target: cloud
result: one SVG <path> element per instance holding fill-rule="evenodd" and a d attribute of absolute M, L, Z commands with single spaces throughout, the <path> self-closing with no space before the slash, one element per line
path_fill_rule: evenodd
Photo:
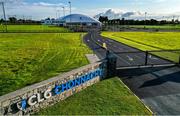
<path fill-rule="evenodd" d="M 127 12 L 123 14 L 122 13 L 121 17 L 129 17 L 136 14 L 134 13 L 136 12 Z"/>
<path fill-rule="evenodd" d="M 133 18 L 138 17 L 142 17 L 142 13 L 138 12 L 128 11 L 118 10 L 118 11 L 113 9 L 109 9 L 103 13 L 98 13 L 100 14 L 95 15 L 95 19 L 96 17 L 97 19 L 101 16 L 106 16 L 110 19 L 114 19 L 125 18 L 130 18 L 135 17 Z"/>
<path fill-rule="evenodd" d="M 106 16 L 110 19 L 123 19 L 121 18 L 129 19 L 140 20 L 144 20 L 145 18 L 145 13 L 137 11 L 126 11 L 118 10 L 121 12 L 115 12 L 115 10 L 113 9 L 109 9 L 104 12 L 98 14 L 94 16 L 97 20 L 100 16 Z M 173 16 L 176 19 L 180 17 L 180 12 L 176 12 L 178 13 L 161 14 L 149 13 L 147 15 L 147 19 L 151 19 L 162 20 L 166 19 L 167 20 L 172 20 Z"/>
<path fill-rule="evenodd" d="M 176 15 L 177 16 L 179 15 L 180 7 L 176 7 L 180 5 L 180 0 L 170 0 L 172 1 L 166 0 L 133 0 L 129 3 L 130 0 L 126 1 L 128 2 L 122 4 L 127 4 L 124 6 L 122 5 L 120 8 L 111 6 L 113 9 L 105 7 L 105 8 L 99 5 L 94 6 L 90 4 L 85 5 L 78 8 L 72 8 L 73 13 L 82 13 L 90 16 L 94 16 L 99 17 L 99 16 L 108 15 L 109 18 L 120 18 L 124 17 L 130 19 L 144 19 L 144 12 L 148 12 L 148 18 L 154 18 L 166 16 L 172 17 L 172 15 Z M 63 12 L 61 6 L 66 6 L 66 14 L 69 14 L 69 9 L 67 5 L 62 2 L 56 4 L 55 1 L 51 0 L 3 0 L 6 1 L 5 6 L 7 15 L 10 16 L 15 16 L 19 18 L 28 17 L 39 20 L 42 19 L 49 17 L 52 18 L 56 18 L 57 10 L 58 10 L 60 14 L 58 15 L 63 16 Z M 0 18 L 2 18 L 2 12 L 0 9 Z M 77 2 L 79 6 L 82 4 Z M 107 6 L 106 3 L 102 3 L 106 6 Z M 75 0 L 74 1 L 73 7 L 75 4 Z M 134 6 L 134 3 L 138 3 L 136 4 Z M 33 1 L 37 1 L 38 2 L 33 2 Z M 104 11 L 108 11 L 109 12 L 104 12 Z M 99 14 L 96 13 L 99 12 Z M 42 1 L 47 1 L 45 2 Z M 136 11 L 133 10 L 135 9 Z"/>
<path fill-rule="evenodd" d="M 58 7 L 65 6 L 65 5 L 61 3 L 57 4 L 48 3 L 44 2 L 40 2 L 36 3 L 33 3 L 33 5 L 38 6 L 51 7 Z"/>
<path fill-rule="evenodd" d="M 25 2 L 21 0 L 17 1 L 18 0 L 14 1 L 16 0 L 12 1 L 14 0 L 6 2 L 5 1 L 5 6 L 7 17 L 7 18 L 12 16 L 16 16 L 18 18 L 23 18 L 39 20 L 49 17 L 52 18 L 56 18 L 56 16 L 60 16 L 64 15 L 63 14 L 63 11 L 61 7 L 61 6 L 65 6 L 65 7 L 67 6 L 62 3 L 55 4 L 46 2 L 42 2 L 30 3 Z M 4 17 L 3 16 L 1 10 L 0 13 L 0 18 Z M 58 15 L 57 15 L 57 11 L 58 11 Z M 71 9 L 76 9 L 74 8 L 73 8 Z"/>

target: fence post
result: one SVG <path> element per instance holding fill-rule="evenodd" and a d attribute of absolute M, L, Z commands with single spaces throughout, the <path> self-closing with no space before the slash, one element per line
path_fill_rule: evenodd
<path fill-rule="evenodd" d="M 149 64 L 148 63 L 148 51 L 146 51 L 145 54 L 145 65 Z"/>

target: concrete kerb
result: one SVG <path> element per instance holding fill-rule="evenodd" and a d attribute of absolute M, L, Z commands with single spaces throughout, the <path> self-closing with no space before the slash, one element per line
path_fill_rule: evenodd
<path fill-rule="evenodd" d="M 100 60 L 97 56 L 96 54 L 86 54 L 86 57 L 88 61 L 92 64 L 93 63 L 99 62 Z"/>

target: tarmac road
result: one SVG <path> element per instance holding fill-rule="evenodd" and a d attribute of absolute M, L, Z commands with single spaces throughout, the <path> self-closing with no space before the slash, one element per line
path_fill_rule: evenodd
<path fill-rule="evenodd" d="M 124 44 L 111 39 L 100 36 L 99 32 L 97 31 L 91 31 L 85 36 L 84 41 L 100 58 L 105 58 L 106 50 L 100 47 L 103 46 L 103 43 L 106 43 L 107 47 L 108 50 L 112 52 L 115 57 L 116 55 L 117 61 L 117 67 L 124 67 L 137 66 L 141 66 L 145 65 L 146 59 L 146 52 L 141 51 L 135 48 L 133 48 Z M 161 58 L 157 56 L 150 54 L 147 57 L 147 65 L 157 65 L 168 64 L 172 64 L 172 62 Z"/>
<path fill-rule="evenodd" d="M 155 114 L 160 115 L 180 115 L 180 68 L 176 66 L 172 66 L 170 67 L 155 67 L 151 68 L 131 69 L 122 69 L 118 71 L 118 77 L 137 95 Z"/>
<path fill-rule="evenodd" d="M 162 115 L 180 115 L 180 68 L 177 66 L 169 66 L 167 67 L 155 67 L 147 68 L 125 69 L 118 69 L 118 73 L 117 76 L 136 94 L 155 114 Z M 97 31 L 90 31 L 84 38 L 84 42 L 96 53 L 98 57 L 102 59 L 104 58 L 106 54 L 106 50 L 101 47 L 103 43 L 107 44 L 108 51 L 109 50 L 113 52 L 133 52 L 131 53 L 115 53 L 116 57 L 118 57 L 117 62 L 117 67 L 131 66 L 136 65 L 144 65 L 145 53 L 139 50 L 107 38 L 101 37 Z M 149 55 L 148 58 L 148 64 L 166 64 L 171 63 L 171 62 L 158 57 L 153 55 Z"/>

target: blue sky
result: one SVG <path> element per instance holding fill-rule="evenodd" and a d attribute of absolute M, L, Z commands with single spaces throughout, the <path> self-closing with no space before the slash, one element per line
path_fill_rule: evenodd
<path fill-rule="evenodd" d="M 127 11 L 125 12 L 132 11 L 147 12 L 150 14 L 157 14 L 161 15 L 172 14 L 180 14 L 180 0 L 71 0 L 73 9 L 72 12 L 75 13 L 81 13 L 93 16 L 99 13 L 104 12 L 110 8 L 115 10 L 116 11 Z M 59 7 L 63 5 L 66 6 L 68 5 L 68 0 L 17 0 L 14 2 L 16 0 L 10 0 L 12 1 L 6 2 L 6 7 L 7 15 L 12 16 L 10 15 L 15 15 L 21 17 L 30 17 L 35 19 L 39 19 L 47 17 L 55 17 L 62 16 L 62 9 Z M 66 8 L 66 15 L 68 12 L 68 8 Z M 0 16 L 2 16 L 2 13 L 0 9 Z"/>

